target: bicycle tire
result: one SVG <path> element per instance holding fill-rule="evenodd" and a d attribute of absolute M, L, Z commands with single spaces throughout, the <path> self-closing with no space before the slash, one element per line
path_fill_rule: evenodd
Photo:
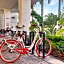
<path fill-rule="evenodd" d="M 18 60 L 21 55 L 22 54 L 18 53 L 18 56 L 12 60 L 10 60 L 5 58 L 5 59 L 3 55 L 4 52 L 1 52 L 1 50 L 5 43 L 5 42 L 3 42 L 0 49 L 0 52 L 1 52 L 1 58 L 3 61 L 7 63 L 12 63 L 15 62 L 16 60 Z M 22 47 L 21 44 L 18 41 L 15 40 L 10 40 L 10 41 L 14 41 L 14 42 L 18 43 L 17 45 L 19 45 L 19 48 L 21 48 Z M 5 53 L 8 54 L 8 53 Z M 9 53 L 12 54 L 12 53 Z M 4 55 L 6 55 L 4 54 Z M 8 40 L 9 41 L 9 40 Z M 5 51 L 6 52 L 6 51 Z M 8 56 L 9 57 L 9 56 Z M 11 57 L 11 56 L 10 57 Z"/>
<path fill-rule="evenodd" d="M 39 54 L 38 49 L 37 49 L 39 44 L 42 39 L 43 41 L 43 38 L 41 38 L 41 39 L 37 41 L 35 47 L 36 45 L 35 49 L 36 53 L 39 57 L 43 57 L 43 53 L 42 55 Z M 45 39 L 46 42 L 47 40 L 50 46 L 50 49 L 46 55 L 45 56 L 45 57 L 49 56 L 52 50 L 52 44 L 50 40 L 46 38 Z"/>
<path fill-rule="evenodd" d="M 0 34 L 0 35 L 1 40 L 0 38 L 1 42 L 0 40 L 1 44 L 3 39 L 1 39 L 5 37 L 5 36 Z M 3 52 L 7 50 L 9 48 L 3 48 L 2 51 Z"/>

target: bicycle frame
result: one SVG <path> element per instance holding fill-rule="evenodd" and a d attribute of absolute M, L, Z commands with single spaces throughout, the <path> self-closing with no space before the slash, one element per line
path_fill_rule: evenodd
<path fill-rule="evenodd" d="M 20 56 L 21 56 L 21 54 L 28 54 L 29 50 L 31 50 L 35 44 L 35 50 L 38 56 L 43 57 L 38 53 L 38 51 L 37 51 L 37 47 L 39 43 L 41 43 L 41 40 L 43 40 L 43 38 L 41 38 L 39 33 L 40 32 L 40 29 L 38 28 L 35 29 L 36 33 L 34 39 L 32 43 L 30 46 L 25 46 L 24 42 L 23 42 L 23 38 L 22 37 L 19 39 L 19 37 L 18 37 L 18 40 L 14 40 L 14 39 L 6 39 L 5 37 L 3 42 L 2 42 L 2 44 L 0 44 L 0 57 L 4 62 L 9 62 L 10 64 L 11 62 L 15 62 L 16 60 L 19 59 Z M 11 61 L 8 61 L 3 58 L 3 56 L 2 56 L 1 52 L 3 51 L 1 50 L 5 43 L 6 43 L 8 48 L 10 48 L 12 51 L 15 51 L 19 53 L 19 56 L 17 58 Z M 47 57 L 50 53 L 52 49 L 52 45 L 51 42 L 48 39 L 45 38 L 49 42 L 50 45 L 50 49 L 48 53 L 45 57 Z M 40 39 L 36 42 L 37 36 Z M 16 46 L 19 45 L 19 48 L 15 49 Z M 21 43 L 23 44 L 24 47 L 22 47 Z M 22 42 L 20 43 L 20 42 Z M 23 35 L 22 36 L 23 36 Z"/>
<path fill-rule="evenodd" d="M 38 36 L 40 40 L 41 39 L 39 35 L 39 31 L 41 31 L 39 29 L 35 29 L 36 33 L 33 41 L 31 45 L 29 46 L 25 46 L 24 42 L 23 44 L 24 48 L 28 48 L 28 50 L 31 50 L 33 47 L 36 41 L 36 40 Z M 20 41 L 22 41 L 23 43 L 22 37 Z"/>
<path fill-rule="evenodd" d="M 19 41 L 17 41 L 13 39 L 11 39 L 8 37 L 10 39 L 7 39 L 4 35 L 0 35 L 0 39 L 1 38 L 3 37 L 3 41 L 2 42 L 4 43 L 0 44 L 0 51 L 2 46 L 5 42 L 7 45 L 7 47 L 11 49 L 12 50 L 16 51 L 21 54 L 26 54 L 28 53 L 24 51 L 28 51 L 28 49 L 22 48 L 18 49 L 14 49 L 18 42 Z M 20 52 L 21 49 L 23 52 Z M 6 48 L 5 52 L 7 50 Z M 14 42 L 9 42 L 12 41 Z M 15 42 L 16 42 L 16 43 L 15 44 Z M 0 53 L 0 55 L 1 55 L 1 54 Z"/>

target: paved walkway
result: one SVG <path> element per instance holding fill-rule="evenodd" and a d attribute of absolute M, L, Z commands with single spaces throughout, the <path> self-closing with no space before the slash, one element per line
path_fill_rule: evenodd
<path fill-rule="evenodd" d="M 49 56 L 45 59 L 44 60 L 40 58 L 33 56 L 35 55 L 28 54 L 27 55 L 23 55 L 19 58 L 20 59 L 13 63 L 6 63 L 1 60 L 0 59 L 0 64 L 64 64 L 64 62 L 61 61 L 54 58 L 55 57 Z"/>
<path fill-rule="evenodd" d="M 64 64 L 64 61 L 61 61 L 52 56 L 47 56 L 49 57 L 45 58 L 46 61 L 52 64 Z"/>

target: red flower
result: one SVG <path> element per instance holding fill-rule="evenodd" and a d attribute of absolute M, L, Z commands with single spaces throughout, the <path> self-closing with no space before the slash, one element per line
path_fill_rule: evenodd
<path fill-rule="evenodd" d="M 36 26 L 36 24 L 33 24 L 33 26 Z"/>

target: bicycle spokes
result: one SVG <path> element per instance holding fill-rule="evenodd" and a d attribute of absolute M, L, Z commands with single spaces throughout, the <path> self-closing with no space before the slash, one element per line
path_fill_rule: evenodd
<path fill-rule="evenodd" d="M 17 60 L 21 55 L 21 54 L 16 51 L 13 50 L 8 47 L 9 46 L 5 46 L 9 48 L 5 51 L 4 52 L 0 51 L 1 53 L 1 59 L 6 62 L 13 62 Z M 21 44 L 19 42 L 15 42 L 18 44 L 13 48 L 16 49 L 22 48 Z M 1 47 L 1 51 L 2 49 L 5 45 L 7 43 L 3 43 Z M 13 53 L 8 52 L 11 50 L 12 52 Z M 9 40 L 12 41 L 14 40 Z"/>
<path fill-rule="evenodd" d="M 42 40 L 43 40 L 43 38 L 37 41 L 36 46 L 36 52 L 38 56 L 43 57 L 42 51 L 43 52 L 45 52 L 45 57 L 46 57 L 50 54 L 52 50 L 52 46 L 51 41 L 46 38 L 45 39 L 45 51 L 43 51 L 43 44 Z M 41 43 L 41 42 L 42 42 L 42 43 Z"/>

